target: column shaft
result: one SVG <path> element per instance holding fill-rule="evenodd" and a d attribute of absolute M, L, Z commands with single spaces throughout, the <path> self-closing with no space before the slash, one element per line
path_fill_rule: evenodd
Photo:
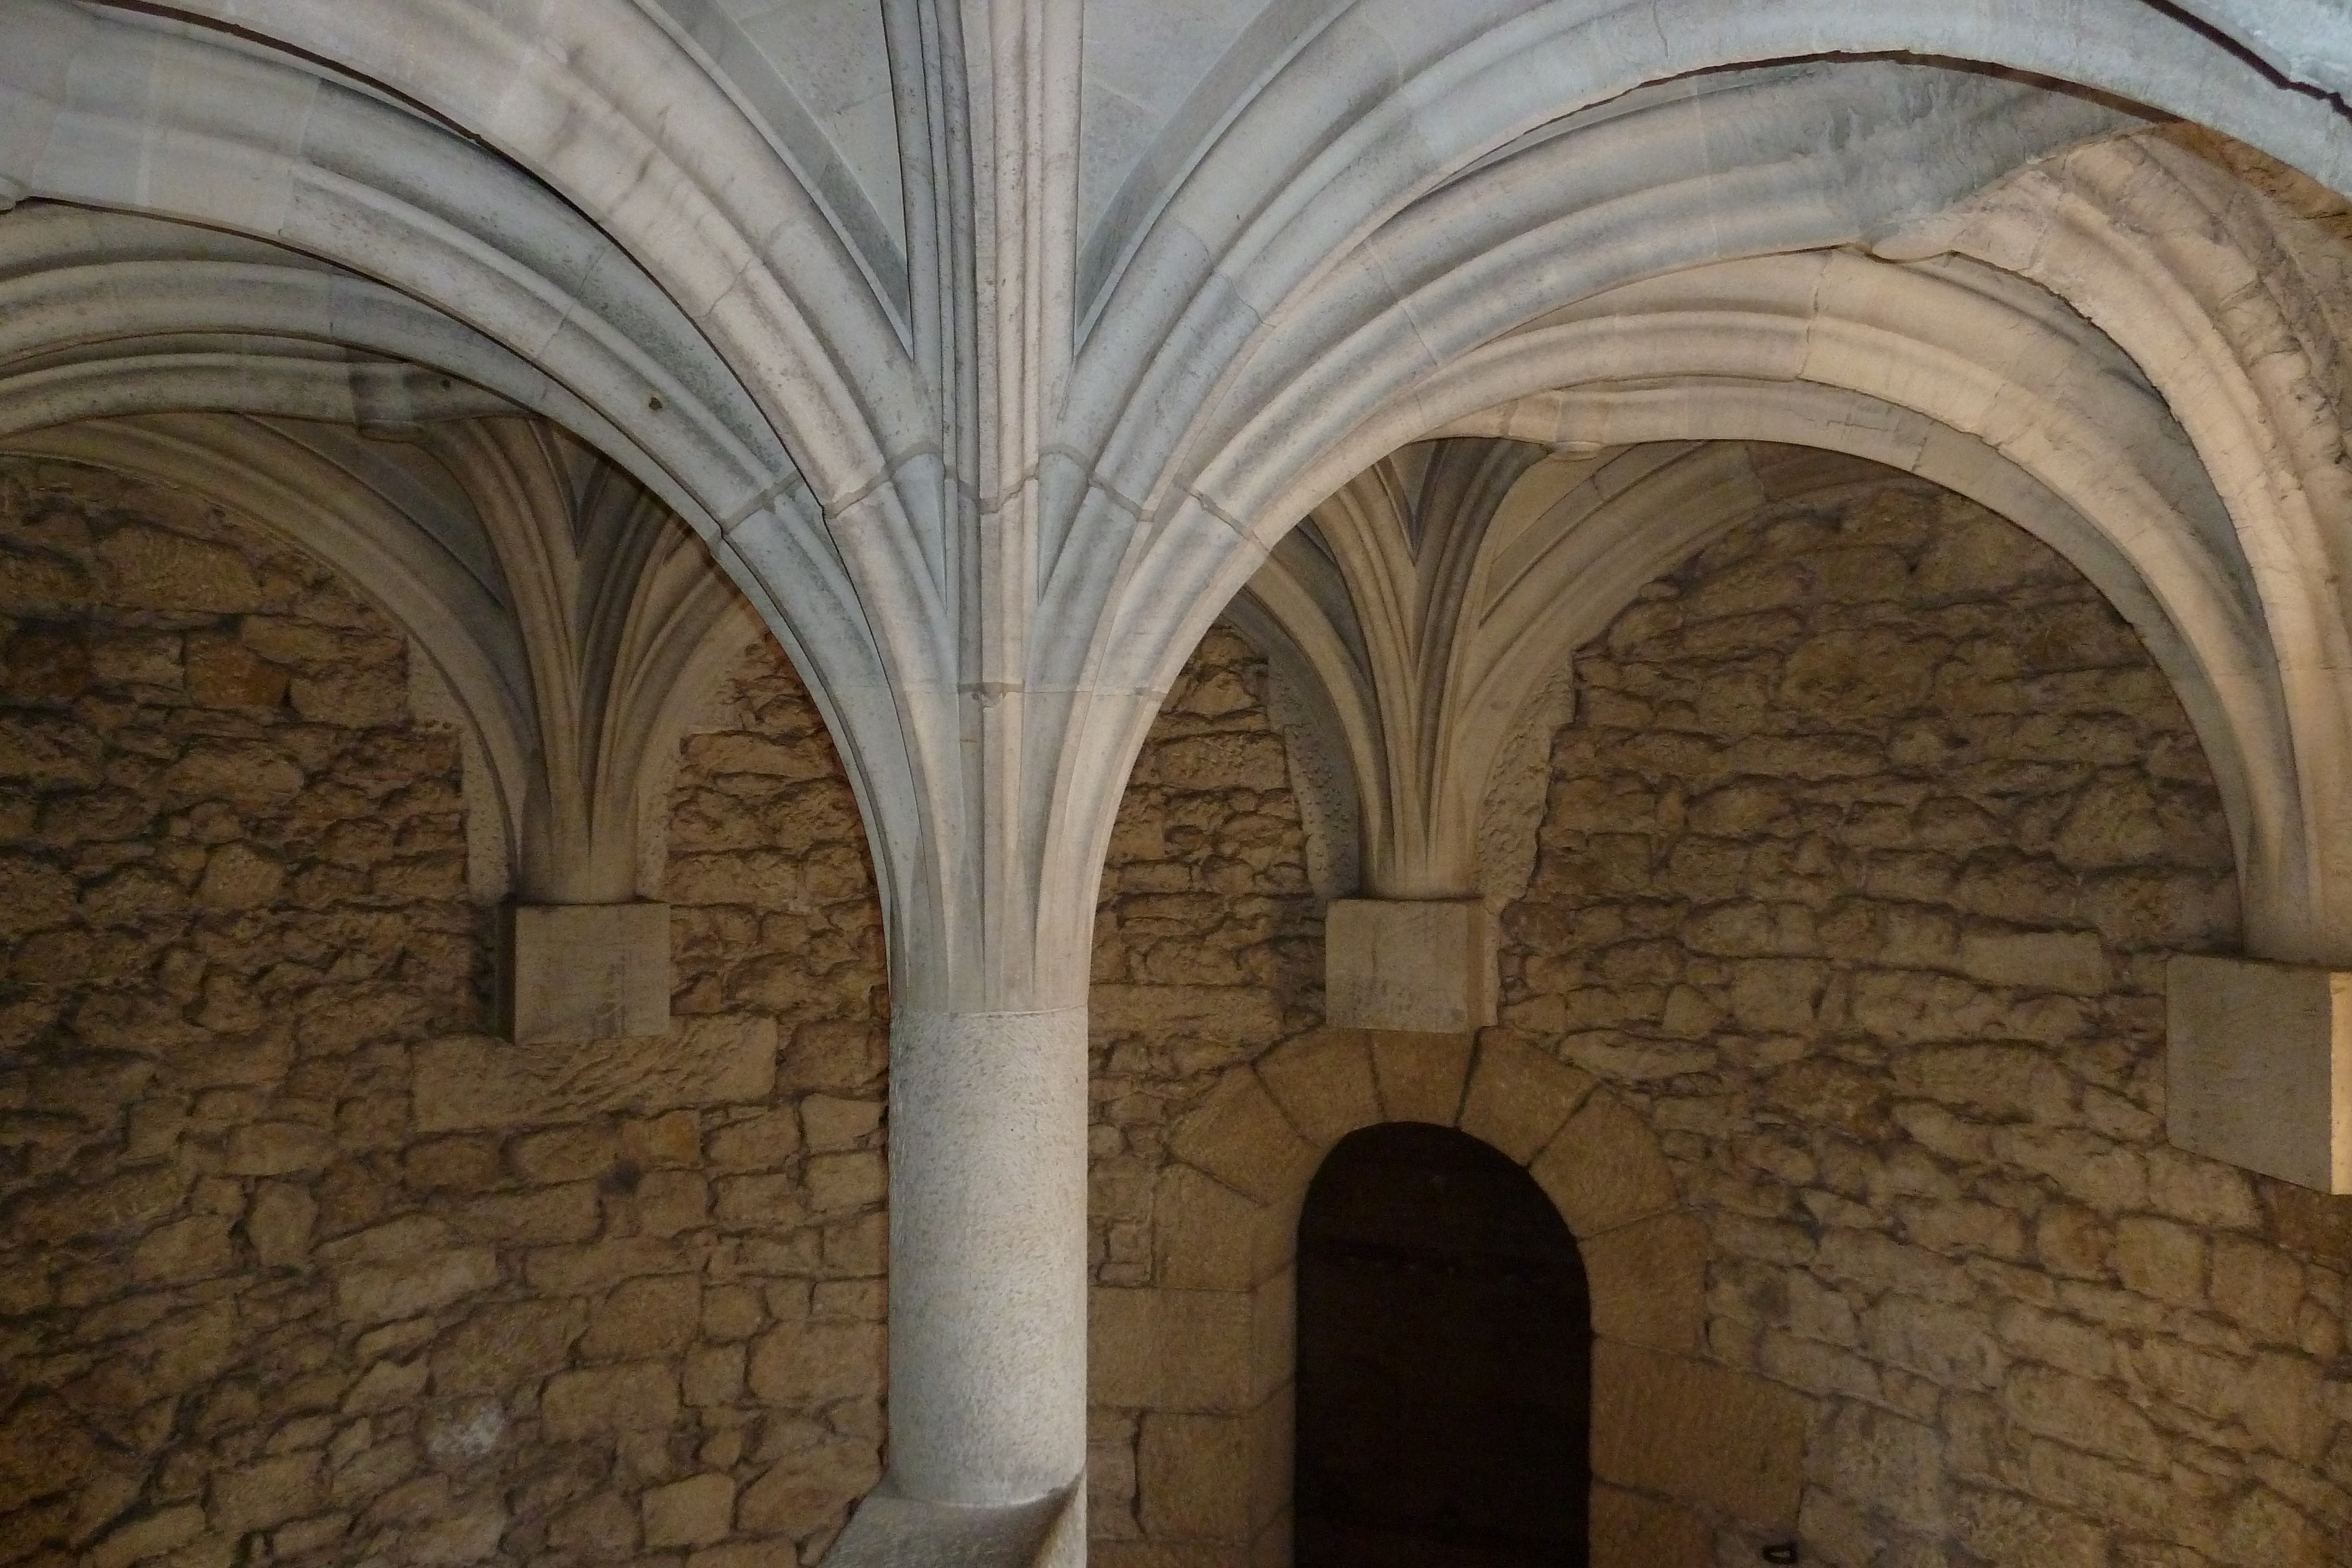
<path fill-rule="evenodd" d="M 890 1094 L 890 1412 L 892 1479 L 898 1492 L 928 1502 L 998 1506 L 1038 1498 L 1071 1484 L 1084 1467 L 1086 1422 L 1087 1024 L 1083 1007 L 1041 1012 L 954 1014 L 916 1011 L 894 1017 Z"/>

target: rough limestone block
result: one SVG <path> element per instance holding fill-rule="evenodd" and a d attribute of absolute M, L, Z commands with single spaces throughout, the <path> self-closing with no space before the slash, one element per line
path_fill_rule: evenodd
<path fill-rule="evenodd" d="M 667 904 L 638 902 L 606 904 L 508 905 L 500 979 L 501 1012 L 509 1037 L 520 1044 L 652 1036 L 667 1033 L 669 1024 L 670 933 Z"/>
<path fill-rule="evenodd" d="M 1785 1528 L 1795 1524 L 1800 1500 L 1810 1400 L 1794 1390 L 1718 1364 L 1601 1340 L 1594 1345 L 1591 1466 L 1596 1479 L 1722 1511 L 1750 1526 Z"/>
<path fill-rule="evenodd" d="M 1295 1385 L 1286 1382 L 1278 1386 L 1244 1418 L 1249 1433 L 1249 1521 L 1254 1540 L 1288 1510 L 1294 1491 L 1297 1401 Z"/>
<path fill-rule="evenodd" d="M 1244 1067 L 1227 1075 L 1175 1132 L 1170 1146 L 1177 1157 L 1264 1204 L 1272 1204 L 1302 1188 L 1318 1158 L 1318 1152 L 1302 1140 L 1255 1072 Z"/>
<path fill-rule="evenodd" d="M 1155 1193 L 1154 1212 L 1159 1281 L 1171 1288 L 1246 1292 L 1255 1282 L 1255 1229 L 1265 1207 L 1200 1171 L 1176 1164 L 1160 1174 Z"/>
<path fill-rule="evenodd" d="M 1591 1075 L 1562 1064 L 1522 1040 L 1500 1034 L 1481 1040 L 1459 1123 L 1461 1130 L 1483 1140 L 1522 1165 L 1533 1159 L 1557 1134 L 1594 1085 Z"/>
<path fill-rule="evenodd" d="M 1687 1509 L 1601 1483 L 1591 1490 L 1591 1568 L 1709 1568 L 1714 1562 L 1712 1532 L 1705 1520 Z"/>
<path fill-rule="evenodd" d="M 486 1037 L 466 1036 L 425 1041 L 416 1048 L 414 1105 L 417 1129 L 424 1133 L 575 1123 L 619 1110 L 643 1114 L 717 1104 L 758 1104 L 774 1094 L 779 1036 L 774 1019 L 752 1014 L 717 1014 L 690 1019 L 656 1051 L 613 1042 L 584 1050 L 577 1040 L 512 1044 Z"/>
<path fill-rule="evenodd" d="M 1267 1280 L 1251 1294 L 1250 1399 L 1261 1402 L 1292 1380 L 1296 1365 L 1297 1276 L 1295 1268 L 1284 1270 Z"/>
<path fill-rule="evenodd" d="M 1294 1125 L 1316 1145 L 1328 1149 L 1350 1132 L 1383 1120 L 1372 1071 L 1370 1054 L 1362 1033 L 1324 1029 L 1284 1045 L 1258 1063 L 1260 1077 Z"/>
<path fill-rule="evenodd" d="M 1291 1509 L 1286 1506 L 1278 1511 L 1275 1518 L 1260 1529 L 1250 1548 L 1249 1568 L 1290 1568 L 1294 1561 L 1294 1517 Z"/>
<path fill-rule="evenodd" d="M 2221 957 L 2182 956 L 2172 959 L 2168 971 L 2168 1106 L 2170 1140 L 2182 1148 L 2325 1193 L 2352 1194 L 2352 973 Z"/>
<path fill-rule="evenodd" d="M 1239 1414 L 1251 1405 L 1252 1297 L 1239 1293 L 1097 1287 L 1090 1291 L 1087 1368 L 1090 1402 L 1101 1407 Z"/>
<path fill-rule="evenodd" d="M 1468 1032 L 1437 1035 L 1385 1032 L 1370 1036 L 1377 1086 L 1386 1120 L 1414 1121 L 1451 1127 L 1457 1120 L 1475 1038 Z"/>
<path fill-rule="evenodd" d="M 1706 1238 L 1702 1222 L 1685 1211 L 1673 1211 L 1618 1228 L 1580 1245 L 1587 1270 L 1594 1333 L 1602 1337 L 1656 1349 L 1685 1353 L 1696 1350 L 1705 1316 Z"/>
<path fill-rule="evenodd" d="M 1494 919 L 1480 900 L 1403 901 L 1338 900 L 1328 906 L 1326 928 L 1327 963 L 1326 1000 L 1328 1021 L 1334 1027 L 1430 1033 L 1461 1032 L 1490 1025 L 1496 1020 L 1496 937 Z"/>
<path fill-rule="evenodd" d="M 1142 1417 L 1138 1465 L 1141 1522 L 1149 1537 L 1221 1541 L 1239 1546 L 1246 1543 L 1252 1479 L 1250 1427 L 1244 1417 L 1152 1413 Z"/>
<path fill-rule="evenodd" d="M 1586 1239 L 1674 1207 L 1677 1196 L 1673 1177 L 1648 1123 L 1603 1090 L 1588 1100 L 1530 1166 L 1530 1173 L 1551 1198 L 1575 1236 Z"/>

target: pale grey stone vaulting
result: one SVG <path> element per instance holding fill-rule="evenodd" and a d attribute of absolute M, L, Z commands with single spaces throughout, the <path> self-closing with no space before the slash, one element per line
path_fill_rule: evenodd
<path fill-rule="evenodd" d="M 1390 1121 L 1457 1129 L 1527 1167 L 1580 1248 L 1591 1290 L 1592 1563 L 1728 1563 L 1789 1541 L 1811 1563 L 2205 1565 L 2352 1563 L 2352 1368 L 2344 1356 L 2352 1163 L 2352 0 L 0 0 L 0 1219 L 25 1283 L 0 1289 L 0 1560 L 64 1565 L 432 1563 L 1285 1564 L 1313 1547 L 1293 1451 L 1302 1204 L 1340 1139 Z M 1717 1453 L 1635 1420 L 1647 1408 L 1723 1429 Z"/>

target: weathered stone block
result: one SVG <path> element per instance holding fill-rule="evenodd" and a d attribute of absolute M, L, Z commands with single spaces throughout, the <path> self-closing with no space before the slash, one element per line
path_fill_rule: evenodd
<path fill-rule="evenodd" d="M 687 1568 L 800 1568 L 801 1559 L 793 1540 L 786 1538 L 762 1541 L 730 1542 L 693 1552 L 687 1560 Z"/>
<path fill-rule="evenodd" d="M 700 1283 L 691 1276 L 677 1275 L 625 1281 L 616 1287 L 590 1316 L 588 1328 L 579 1345 L 580 1354 L 593 1360 L 643 1359 L 675 1354 L 694 1339 L 699 1309 Z"/>
<path fill-rule="evenodd" d="M 1594 1394 L 1591 1462 L 1596 1479 L 1725 1511 L 1749 1525 L 1786 1527 L 1795 1522 L 1802 1483 L 1808 1403 L 1802 1396 L 1773 1383 L 1706 1362 L 1660 1354 L 1603 1340 L 1594 1346 Z"/>
<path fill-rule="evenodd" d="M 2098 936 L 2089 933 L 2026 932 L 2017 933 L 1985 932 L 1964 935 L 1959 946 L 1958 967 L 1970 977 L 1990 984 L 2091 996 L 2103 994 L 2108 983 L 2107 963 Z"/>
<path fill-rule="evenodd" d="M 1249 1399 L 1255 1405 L 1261 1403 L 1292 1380 L 1297 1364 L 1297 1269 L 1287 1267 L 1265 1281 L 1252 1292 Z"/>
<path fill-rule="evenodd" d="M 1257 1064 L 1260 1075 L 1288 1118 L 1311 1142 L 1327 1148 L 1349 1132 L 1383 1119 L 1364 1036 L 1353 1030 L 1324 1030 L 1283 1045 Z"/>
<path fill-rule="evenodd" d="M 442 1341 L 431 1358 L 435 1386 L 443 1394 L 499 1392 L 553 1372 L 564 1366 L 570 1344 L 581 1333 L 583 1309 L 574 1301 L 520 1301 L 480 1308 Z"/>
<path fill-rule="evenodd" d="M 2352 1194 L 2352 973 L 2221 957 L 2182 956 L 2168 966 L 2168 1111 L 2170 1139 L 2177 1146 L 2320 1191 Z"/>
<path fill-rule="evenodd" d="M 661 1035 L 669 1030 L 670 956 L 669 905 L 658 903 L 638 902 L 609 904 L 509 905 L 505 913 L 499 982 L 500 1016 L 509 1037 L 520 1044 Z"/>
<path fill-rule="evenodd" d="M 805 1532 L 812 1524 L 873 1488 L 882 1470 L 874 1443 L 835 1439 L 786 1456 L 744 1490 L 740 1510 L 740 1523 L 745 1531 Z"/>
<path fill-rule="evenodd" d="M 1248 1406 L 1252 1338 L 1252 1298 L 1223 1291 L 1097 1289 L 1089 1293 L 1089 1393 L 1094 1404 L 1113 1407 L 1236 1413 Z"/>
<path fill-rule="evenodd" d="M 1611 1094 L 1596 1093 L 1572 1115 L 1531 1166 L 1529 1172 L 1549 1195 L 1575 1235 L 1588 1239 L 1674 1206 L 1675 1187 L 1654 1132 L 1641 1117 Z"/>
<path fill-rule="evenodd" d="M 1557 1134 L 1592 1087 L 1593 1080 L 1581 1071 L 1565 1066 L 1507 1032 L 1481 1039 L 1459 1124 L 1463 1131 L 1482 1139 L 1522 1165 L 1534 1158 Z"/>
<path fill-rule="evenodd" d="M 1591 1568 L 1707 1568 L 1713 1562 L 1711 1533 L 1703 1519 L 1685 1508 L 1603 1484 L 1593 1487 L 1591 1502 Z"/>
<path fill-rule="evenodd" d="M 1239 1416 L 1153 1414 L 1142 1420 L 1139 1466 L 1141 1519 L 1148 1536 L 1245 1543 L 1249 1520 L 1251 1441 L 1246 1420 Z"/>
<path fill-rule="evenodd" d="M 660 1363 L 637 1363 L 562 1374 L 549 1380 L 541 1403 L 541 1416 L 549 1435 L 560 1441 L 610 1435 L 621 1431 L 663 1430 L 676 1423 L 681 1411 L 675 1369 Z"/>
<path fill-rule="evenodd" d="M 335 1281 L 339 1315 L 352 1322 L 383 1322 L 433 1310 L 489 1287 L 499 1281 L 496 1255 L 487 1249 L 465 1249 L 400 1259 L 394 1261 L 347 1270 Z"/>
<path fill-rule="evenodd" d="M 89 1568 L 129 1568 L 129 1564 L 166 1554 L 204 1534 L 206 1526 L 203 1510 L 194 1505 L 182 1505 L 142 1517 L 118 1529 L 91 1550 L 85 1560 Z"/>
<path fill-rule="evenodd" d="M 648 1548 L 707 1545 L 723 1539 L 731 1530 L 736 1485 L 728 1476 L 706 1473 L 652 1490 L 643 1498 L 644 1543 Z"/>
<path fill-rule="evenodd" d="M 1370 1036 L 1376 1082 L 1387 1119 L 1421 1122 L 1452 1126 L 1457 1120 L 1475 1037 L 1468 1033 L 1435 1034 L 1382 1031 Z"/>
<path fill-rule="evenodd" d="M 318 1500 L 320 1455 L 311 1452 L 274 1457 L 216 1478 L 212 1488 L 211 1519 L 215 1529 L 232 1536 L 313 1511 Z"/>
<path fill-rule="evenodd" d="M 1245 1068 L 1229 1074 L 1177 1131 L 1170 1145 L 1178 1157 L 1262 1202 L 1274 1203 L 1301 1187 L 1317 1155 L 1292 1127 L 1255 1072 Z"/>
<path fill-rule="evenodd" d="M 793 1405 L 814 1405 L 870 1394 L 878 1384 L 884 1359 L 883 1333 L 878 1326 L 858 1323 L 810 1323 L 781 1326 L 758 1340 L 753 1351 L 748 1380 L 754 1394 L 762 1399 Z"/>
<path fill-rule="evenodd" d="M 1690 1214 L 1675 1210 L 1622 1227 L 1583 1243 L 1594 1329 L 1601 1336 L 1659 1349 L 1685 1352 L 1696 1348 L 1704 1317 L 1706 1241 L 1704 1225 Z"/>
<path fill-rule="evenodd" d="M 677 1107 L 762 1102 L 773 1092 L 776 1079 L 776 1027 L 773 1019 L 747 1015 L 718 1015 L 693 1019 L 651 1051 L 610 1041 L 516 1044 L 473 1035 L 426 1041 L 415 1050 L 415 1110 L 418 1130 L 425 1133 L 579 1122 L 618 1110 L 646 1112 Z M 535 1180 L 563 1179 L 561 1171 L 533 1167 L 524 1173 Z"/>
<path fill-rule="evenodd" d="M 1160 1282 L 1173 1288 L 1240 1291 L 1253 1284 L 1255 1229 L 1267 1212 L 1263 1206 L 1202 1172 L 1178 1164 L 1162 1172 L 1157 1184 L 1153 1212 Z"/>
<path fill-rule="evenodd" d="M 1451 1033 L 1482 1028 L 1497 1019 L 1496 933 L 1493 917 L 1480 900 L 1334 900 L 1326 916 L 1326 1017 L 1335 1028 Z"/>
<path fill-rule="evenodd" d="M 234 1128 L 229 1135 L 224 1170 L 235 1176 L 276 1176 L 322 1168 L 336 1157 L 335 1136 L 326 1129 L 291 1122 L 267 1122 Z"/>

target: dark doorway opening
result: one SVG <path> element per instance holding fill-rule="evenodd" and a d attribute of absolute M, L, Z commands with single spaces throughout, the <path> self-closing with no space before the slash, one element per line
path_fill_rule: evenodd
<path fill-rule="evenodd" d="M 1297 1568 L 1585 1568 L 1587 1560 L 1591 1336 L 1588 1286 L 1575 1243 L 1550 1201 L 1524 1170 L 1492 1147 L 1448 1127 L 1401 1122 L 1358 1130 L 1335 1146 L 1308 1188 L 1299 1232 L 1296 1528 Z"/>

